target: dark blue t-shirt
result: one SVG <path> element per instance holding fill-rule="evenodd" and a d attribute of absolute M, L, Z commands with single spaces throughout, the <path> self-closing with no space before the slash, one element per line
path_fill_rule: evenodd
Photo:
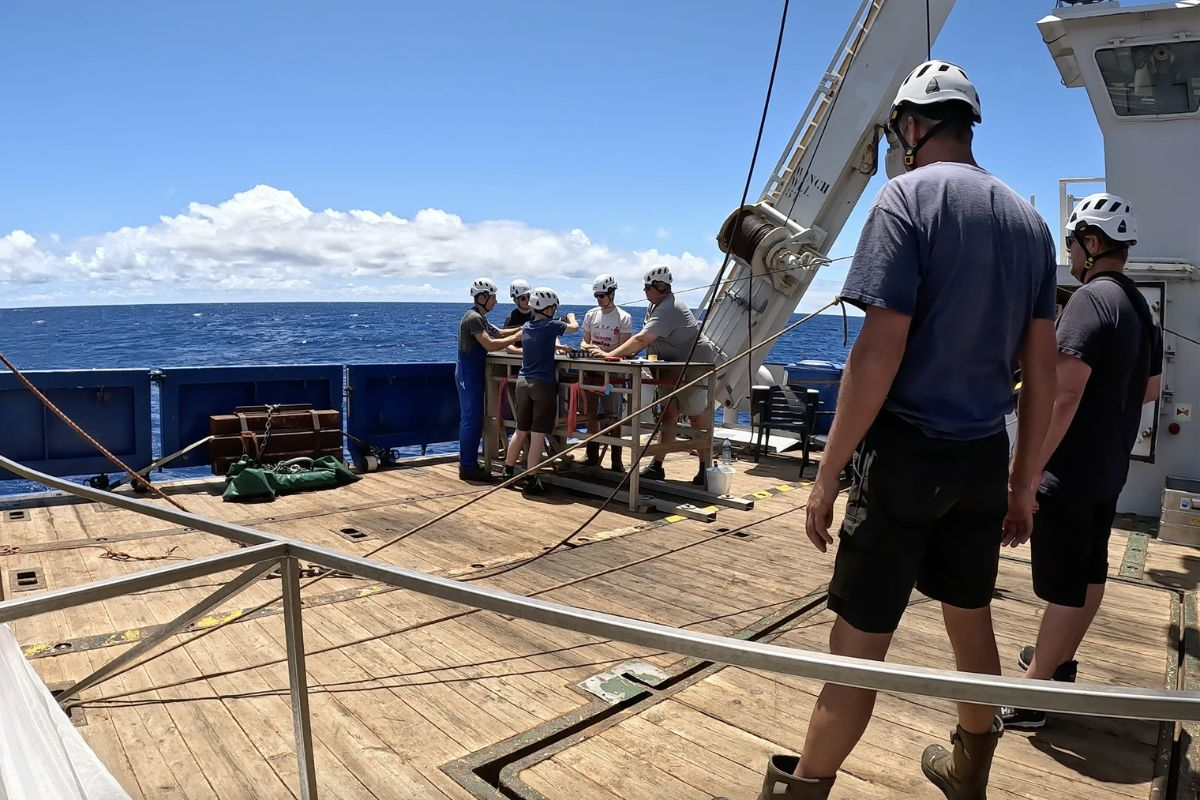
<path fill-rule="evenodd" d="M 1031 318 L 1055 319 L 1056 271 L 1053 239 L 1044 221 L 1027 202 L 987 171 L 967 164 L 941 162 L 916 169 L 885 184 L 867 217 L 841 297 L 861 308 L 872 306 L 901 312 L 912 317 L 905 353 L 884 407 L 933 437 L 972 441 L 1003 431 L 1005 415 L 1012 410 L 1012 380 Z"/>
<path fill-rule="evenodd" d="M 519 373 L 520 377 L 552 384 L 557 384 L 557 374 L 555 364 L 555 346 L 557 338 L 566 331 L 566 324 L 560 320 L 537 320 L 523 324 L 522 344 L 523 362 Z"/>

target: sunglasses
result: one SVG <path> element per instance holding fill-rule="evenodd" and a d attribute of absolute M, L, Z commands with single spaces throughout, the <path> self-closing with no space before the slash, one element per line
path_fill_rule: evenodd
<path fill-rule="evenodd" d="M 609 297 L 611 293 L 607 292 L 600 292 L 593 295 L 595 299 L 601 299 L 599 298 Z"/>
<path fill-rule="evenodd" d="M 1076 237 L 1072 234 L 1066 235 L 1065 244 L 1068 249 L 1072 247 L 1076 240 Z"/>

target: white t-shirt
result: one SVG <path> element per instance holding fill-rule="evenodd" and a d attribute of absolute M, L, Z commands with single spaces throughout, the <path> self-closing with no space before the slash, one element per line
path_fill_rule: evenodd
<path fill-rule="evenodd" d="M 632 319 L 629 313 L 615 306 L 604 312 L 598 307 L 594 307 L 586 313 L 583 324 L 585 339 L 590 338 L 591 343 L 604 350 L 611 350 L 618 345 L 618 332 L 624 333 L 626 338 L 632 335 Z"/>

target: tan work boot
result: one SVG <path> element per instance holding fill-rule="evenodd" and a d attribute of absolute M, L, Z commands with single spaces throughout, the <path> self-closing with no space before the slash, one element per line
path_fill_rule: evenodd
<path fill-rule="evenodd" d="M 939 745 L 931 745 L 925 749 L 922 758 L 922 770 L 926 777 L 943 792 L 948 800 L 986 800 L 986 790 L 994 752 L 1004 729 L 1002 721 L 997 717 L 990 732 L 983 734 L 971 734 L 958 725 L 950 737 L 953 747 L 952 753 Z"/>
<path fill-rule="evenodd" d="M 800 761 L 799 756 L 772 755 L 769 759 L 763 787 L 757 800 L 827 800 L 834 784 L 835 777 L 823 778 L 802 778 L 793 774 Z M 713 800 L 729 800 L 723 797 L 714 797 Z"/>
<path fill-rule="evenodd" d="M 797 756 L 772 755 L 769 759 L 763 786 L 758 800 L 827 800 L 834 784 L 835 778 L 802 778 L 793 774 L 801 759 Z"/>

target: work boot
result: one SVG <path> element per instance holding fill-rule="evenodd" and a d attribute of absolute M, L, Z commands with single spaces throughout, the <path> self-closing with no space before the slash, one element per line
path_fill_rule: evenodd
<path fill-rule="evenodd" d="M 624 472 L 625 468 L 622 457 L 622 448 L 618 447 L 611 447 L 611 470 L 619 472 Z"/>
<path fill-rule="evenodd" d="M 692 484 L 707 490 L 707 470 L 702 466 L 692 480 Z"/>
<path fill-rule="evenodd" d="M 594 467 L 599 466 L 601 462 L 600 455 L 600 446 L 596 443 L 588 443 L 586 446 L 586 458 L 582 465 L 586 467 Z"/>
<path fill-rule="evenodd" d="M 666 479 L 665 471 L 661 462 L 656 461 L 644 469 L 640 473 L 641 478 L 661 481 Z"/>
<path fill-rule="evenodd" d="M 793 774 L 800 760 L 798 756 L 770 755 L 762 790 L 757 800 L 827 800 L 834 784 L 836 777 L 820 778 L 804 778 Z M 724 800 L 724 798 L 714 798 L 714 800 Z"/>
<path fill-rule="evenodd" d="M 951 736 L 953 751 L 948 751 L 940 745 L 934 744 L 926 748 L 922 757 L 922 771 L 929 780 L 942 791 L 948 800 L 986 800 L 987 784 L 995 748 L 1005 728 L 1001 718 L 996 717 L 990 732 L 983 734 L 971 734 L 958 725 Z"/>
<path fill-rule="evenodd" d="M 459 479 L 466 482 L 479 483 L 485 483 L 489 484 L 493 482 L 493 478 L 490 472 L 477 466 L 460 467 L 459 474 Z"/>

